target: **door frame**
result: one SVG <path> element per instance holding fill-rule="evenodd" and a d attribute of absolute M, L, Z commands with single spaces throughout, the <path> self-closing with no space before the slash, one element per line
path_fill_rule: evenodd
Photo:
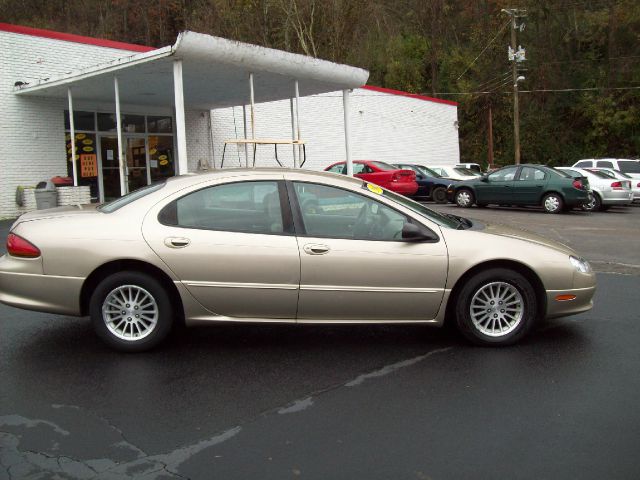
<path fill-rule="evenodd" d="M 105 202 L 104 193 L 103 173 L 102 142 L 102 138 L 113 138 L 117 141 L 117 134 L 113 132 L 96 132 L 96 142 L 98 157 L 98 176 L 99 198 L 100 203 Z M 151 182 L 150 163 L 148 143 L 149 144 L 148 138 L 149 134 L 143 133 L 127 133 L 122 135 L 123 142 L 127 145 L 130 138 L 134 138 L 143 139 L 144 141 L 146 168 L 146 183 L 148 186 Z M 129 193 L 128 172 L 128 167 L 126 161 L 126 149 L 125 152 L 125 185 L 126 189 L 125 194 Z M 118 167 L 119 175 L 123 174 Z"/>

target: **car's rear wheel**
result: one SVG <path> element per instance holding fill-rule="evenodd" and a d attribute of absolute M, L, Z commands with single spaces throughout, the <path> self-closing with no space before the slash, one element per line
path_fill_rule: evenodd
<path fill-rule="evenodd" d="M 98 284 L 91 297 L 89 308 L 92 323 L 97 335 L 111 347 L 121 351 L 136 352 L 151 349 L 164 340 L 171 330 L 173 322 L 173 314 L 170 296 L 162 284 L 152 277 L 141 272 L 125 271 L 108 276 Z"/>
<path fill-rule="evenodd" d="M 593 192 L 589 197 L 589 200 L 582 205 L 582 209 L 589 212 L 594 211 L 600 210 L 601 206 L 601 201 L 600 197 L 597 193 Z"/>
<path fill-rule="evenodd" d="M 433 200 L 435 203 L 442 204 L 447 203 L 447 198 L 446 189 L 443 187 L 437 187 L 433 190 L 432 195 Z"/>
<path fill-rule="evenodd" d="M 537 317 L 537 303 L 534 289 L 530 282 L 521 274 L 513 270 L 502 268 L 493 268 L 475 274 L 463 287 L 457 297 L 455 307 L 455 318 L 458 329 L 467 339 L 479 345 L 492 346 L 503 346 L 515 343 L 524 337 L 532 327 Z"/>
<path fill-rule="evenodd" d="M 550 193 L 545 195 L 542 201 L 542 205 L 546 213 L 551 213 L 553 214 L 562 212 L 563 210 L 564 203 L 562 198 L 559 194 L 555 193 Z"/>
<path fill-rule="evenodd" d="M 474 195 L 470 190 L 466 189 L 461 189 L 456 192 L 454 199 L 457 206 L 465 208 L 468 208 L 472 206 L 474 202 Z"/>

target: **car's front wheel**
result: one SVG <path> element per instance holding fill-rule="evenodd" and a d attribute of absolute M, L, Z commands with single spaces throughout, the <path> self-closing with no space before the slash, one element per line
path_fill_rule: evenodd
<path fill-rule="evenodd" d="M 555 193 L 550 193 L 545 195 L 542 201 L 542 205 L 546 213 L 551 213 L 553 214 L 562 212 L 563 210 L 564 203 L 562 198 L 559 194 Z"/>
<path fill-rule="evenodd" d="M 467 208 L 472 206 L 474 202 L 474 198 L 473 194 L 470 190 L 466 189 L 462 189 L 457 191 L 454 198 L 456 205 L 460 207 Z"/>
<path fill-rule="evenodd" d="M 173 312 L 169 294 L 159 281 L 145 273 L 130 271 L 114 273 L 102 280 L 95 289 L 90 300 L 89 310 L 93 326 L 98 336 L 110 346 L 120 351 L 135 352 L 151 349 L 164 340 L 171 330 L 173 322 Z"/>
<path fill-rule="evenodd" d="M 474 343 L 487 346 L 503 346 L 515 343 L 524 337 L 534 324 L 537 317 L 537 303 L 534 289 L 529 281 L 521 274 L 513 270 L 502 268 L 493 268 L 478 273 L 466 282 L 456 299 L 455 310 L 455 318 L 458 329 L 465 337 Z"/>
<path fill-rule="evenodd" d="M 446 189 L 443 187 L 437 187 L 433 190 L 432 195 L 433 200 L 435 203 L 442 204 L 447 203 L 447 196 Z"/>

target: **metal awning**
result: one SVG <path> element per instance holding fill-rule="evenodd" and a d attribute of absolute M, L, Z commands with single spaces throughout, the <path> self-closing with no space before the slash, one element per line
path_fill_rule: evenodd
<path fill-rule="evenodd" d="M 126 57 L 38 82 L 15 87 L 17 95 L 66 98 L 68 87 L 73 87 L 74 101 L 114 102 L 113 76 L 118 76 L 120 88 L 120 103 L 174 106 L 174 77 L 173 64 L 175 60 L 182 60 L 182 70 L 185 107 L 206 110 L 216 108 L 249 104 L 248 77 L 253 72 L 255 91 L 255 102 L 263 102 L 293 98 L 294 80 L 299 80 L 300 92 L 303 96 L 360 87 L 366 83 L 369 74 L 366 70 L 278 50 L 266 48 L 189 31 L 180 33 L 174 45 Z"/>
<path fill-rule="evenodd" d="M 364 85 L 368 78 L 368 72 L 362 69 L 287 52 L 229 40 L 189 31 L 180 33 L 174 45 L 133 55 L 33 83 L 17 83 L 14 92 L 18 95 L 68 99 L 70 132 L 74 139 L 73 101 L 115 102 L 121 194 L 128 190 L 125 179 L 128 174 L 122 146 L 121 103 L 145 106 L 174 106 L 178 160 L 177 174 L 188 172 L 185 114 L 186 107 L 202 110 L 251 104 L 251 143 L 256 144 L 254 120 L 254 103 L 291 99 L 292 140 L 295 167 L 299 166 L 298 158 L 302 152 L 295 149 L 301 147 L 298 99 L 300 95 L 311 95 L 342 90 L 345 119 L 345 149 L 348 175 L 353 175 L 349 144 L 349 90 Z M 77 185 L 77 158 L 75 142 L 71 141 L 74 185 Z"/>

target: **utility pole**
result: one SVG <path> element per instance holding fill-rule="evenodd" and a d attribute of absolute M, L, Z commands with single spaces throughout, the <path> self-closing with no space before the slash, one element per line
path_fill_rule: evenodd
<path fill-rule="evenodd" d="M 520 139 L 519 114 L 518 81 L 524 80 L 524 76 L 518 76 L 518 63 L 525 61 L 525 50 L 518 46 L 517 47 L 516 30 L 524 30 L 524 23 L 520 25 L 517 24 L 517 19 L 526 16 L 526 11 L 521 9 L 503 9 L 502 11 L 511 16 L 511 44 L 508 50 L 509 61 L 512 61 L 513 87 L 513 111 L 514 133 L 514 160 L 516 165 L 520 165 Z"/>
<path fill-rule="evenodd" d="M 488 150 L 487 155 L 488 169 L 490 170 L 494 168 L 494 157 L 493 138 L 492 115 L 492 106 L 489 101 L 488 114 Z"/>

